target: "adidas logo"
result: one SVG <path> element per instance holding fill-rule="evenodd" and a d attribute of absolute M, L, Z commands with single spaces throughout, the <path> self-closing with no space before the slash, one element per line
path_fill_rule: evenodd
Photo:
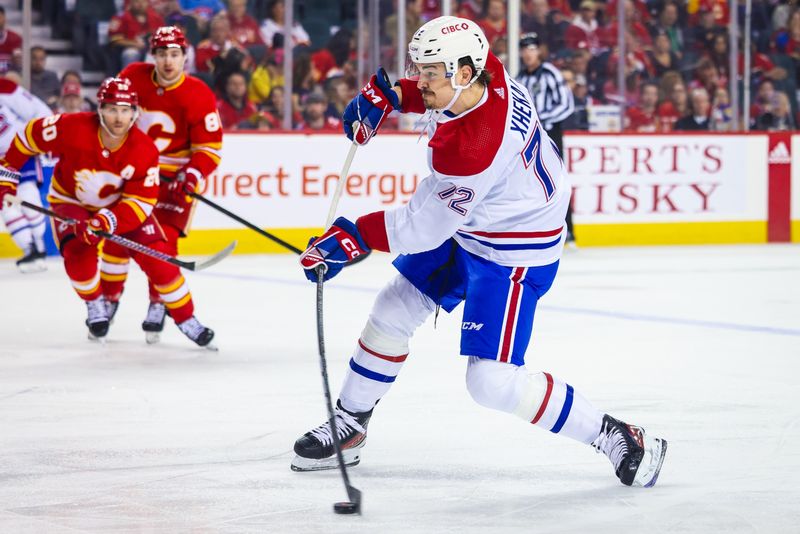
<path fill-rule="evenodd" d="M 494 88 L 495 91 L 500 98 L 503 99 L 505 98 L 505 93 L 504 88 Z"/>
<path fill-rule="evenodd" d="M 769 152 L 768 161 L 769 164 L 789 164 L 791 161 L 791 157 L 787 146 L 785 142 L 780 142 Z"/>

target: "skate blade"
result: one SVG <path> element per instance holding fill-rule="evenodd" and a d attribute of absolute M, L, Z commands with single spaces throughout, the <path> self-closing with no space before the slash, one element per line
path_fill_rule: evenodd
<path fill-rule="evenodd" d="M 105 345 L 106 343 L 106 336 L 98 337 L 94 335 L 90 332 L 87 336 L 90 341 L 100 343 L 98 344 Z"/>
<path fill-rule="evenodd" d="M 146 342 L 148 344 L 156 344 L 160 342 L 160 332 L 145 332 Z"/>
<path fill-rule="evenodd" d="M 331 457 L 322 459 L 315 459 L 305 458 L 297 455 L 292 462 L 290 467 L 292 471 L 299 472 L 318 471 L 336 469 L 339 467 L 338 461 L 335 455 Z M 342 451 L 345 466 L 349 467 L 354 466 L 359 464 L 361 459 L 361 447 Z"/>
<path fill-rule="evenodd" d="M 36 261 L 24 264 L 18 265 L 19 273 L 26 274 L 32 274 L 47 271 L 47 266 L 44 260 L 36 260 Z"/>
<path fill-rule="evenodd" d="M 205 349 L 212 352 L 219 352 L 219 350 L 218 346 L 213 343 L 209 343 L 203 347 L 201 347 Z"/>
<path fill-rule="evenodd" d="M 649 488 L 655 486 L 664 461 L 667 449 L 667 441 L 663 439 L 654 438 L 651 446 L 646 448 L 645 457 L 636 475 L 632 484 L 633 486 Z M 644 460 L 647 460 L 646 464 Z"/>

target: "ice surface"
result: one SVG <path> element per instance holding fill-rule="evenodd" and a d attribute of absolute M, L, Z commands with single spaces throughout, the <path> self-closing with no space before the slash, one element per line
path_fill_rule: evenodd
<path fill-rule="evenodd" d="M 754 246 L 585 249 L 566 254 L 556 284 L 538 307 L 528 367 L 547 370 L 568 381 L 603 410 L 669 439 L 669 450 L 658 485 L 650 491 L 620 486 L 607 459 L 590 448 L 474 404 L 463 386 L 465 360 L 457 355 L 460 311 L 424 325 L 412 342 L 412 353 L 396 384 L 376 410 L 362 464 L 351 471 L 352 483 L 364 492 L 364 516 L 334 516 L 331 504 L 346 497 L 338 473 L 295 473 L 289 470 L 293 440 L 325 418 L 315 334 L 315 292 L 290 256 L 235 256 L 205 272 L 188 275 L 200 320 L 217 330 L 218 354 L 196 348 L 169 322 L 159 346 L 147 346 L 139 325 L 146 312 L 146 282 L 135 267 L 106 346 L 86 341 L 85 308 L 70 287 L 59 260 L 50 260 L 47 274 L 19 276 L 10 260 L 0 261 L 1 341 L 0 346 L 0 533 L 235 532 L 459 532 L 800 532 L 800 247 Z M 334 395 L 377 290 L 393 273 L 387 257 L 376 254 L 326 286 L 326 337 Z"/>

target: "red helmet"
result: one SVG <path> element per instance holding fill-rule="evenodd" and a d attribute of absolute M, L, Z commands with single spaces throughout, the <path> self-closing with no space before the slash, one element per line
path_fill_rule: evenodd
<path fill-rule="evenodd" d="M 161 26 L 151 36 L 150 43 L 151 53 L 160 48 L 181 48 L 184 52 L 187 46 L 187 42 L 185 36 L 181 30 L 174 26 Z"/>
<path fill-rule="evenodd" d="M 111 77 L 104 80 L 99 89 L 97 94 L 98 104 L 128 105 L 134 107 L 138 107 L 138 97 L 136 92 L 133 88 L 130 80 L 126 78 Z"/>

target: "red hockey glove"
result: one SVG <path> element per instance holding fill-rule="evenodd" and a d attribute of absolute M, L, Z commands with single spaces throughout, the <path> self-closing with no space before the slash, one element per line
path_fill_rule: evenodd
<path fill-rule="evenodd" d="M 113 233 L 113 225 L 106 215 L 99 213 L 89 219 L 81 220 L 76 222 L 75 227 L 76 236 L 88 245 L 96 245 L 104 238 L 97 232 Z"/>
<path fill-rule="evenodd" d="M 199 173 L 193 169 L 179 172 L 175 178 L 168 186 L 169 197 L 170 201 L 176 204 L 182 204 L 191 203 L 191 198 L 186 198 L 196 191 L 199 180 Z"/>

